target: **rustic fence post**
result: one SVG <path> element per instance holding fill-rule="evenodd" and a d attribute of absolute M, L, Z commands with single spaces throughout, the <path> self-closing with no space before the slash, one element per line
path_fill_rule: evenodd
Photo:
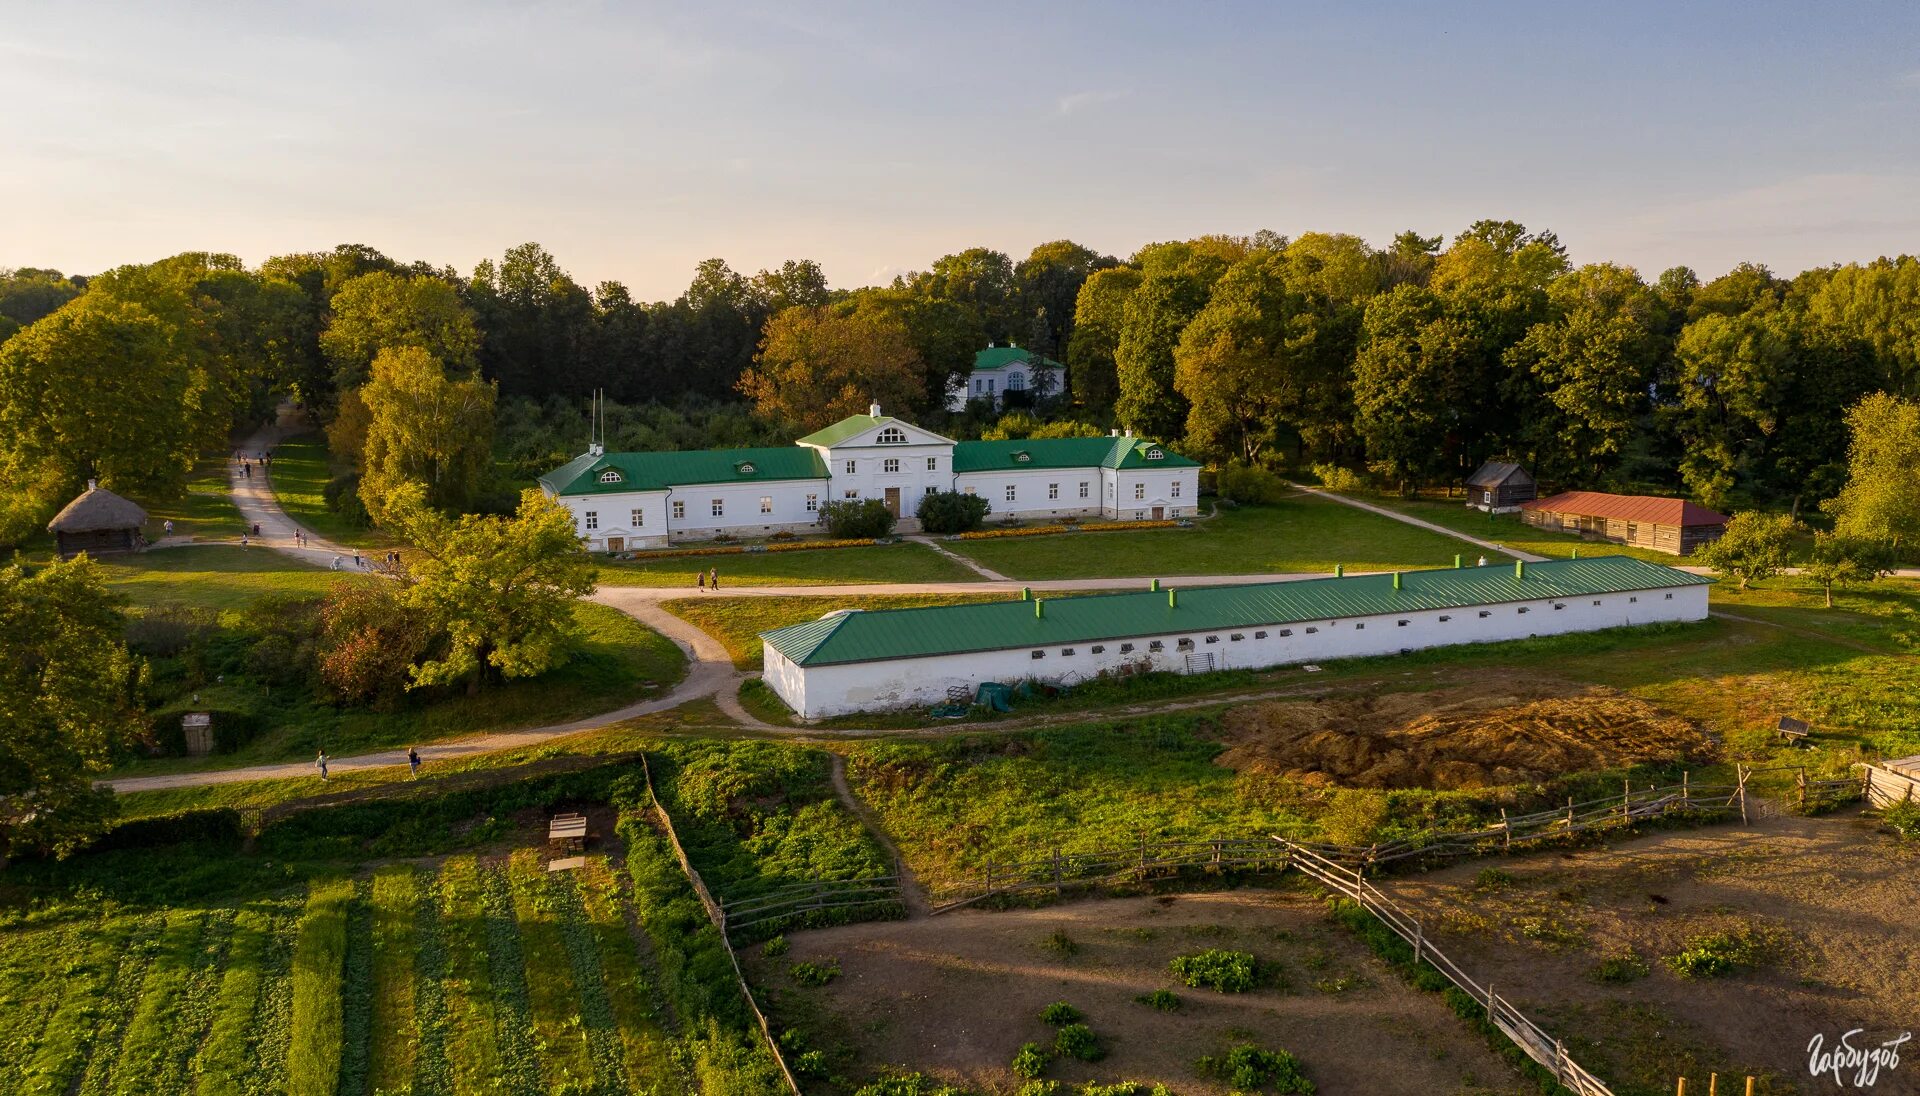
<path fill-rule="evenodd" d="M 1629 780 L 1623 778 L 1623 794 L 1622 815 L 1623 825 L 1631 822 L 1631 788 Z"/>
<path fill-rule="evenodd" d="M 1567 816 L 1566 820 L 1570 833 L 1575 825 L 1574 801 L 1573 797 L 1569 796 L 1567 804 Z"/>
<path fill-rule="evenodd" d="M 1147 841 L 1143 830 L 1139 836 L 1139 871 L 1143 882 L 1147 876 Z"/>
<path fill-rule="evenodd" d="M 986 864 L 985 886 L 983 896 L 993 894 L 993 859 L 990 852 L 987 857 Z"/>
<path fill-rule="evenodd" d="M 1424 947 L 1424 932 L 1423 925 L 1416 920 L 1415 925 L 1414 956 L 1414 964 L 1416 969 L 1422 960 Z"/>
<path fill-rule="evenodd" d="M 1052 857 L 1054 883 L 1057 892 L 1063 891 L 1063 870 L 1061 854 L 1056 846 L 1053 850 Z"/>
<path fill-rule="evenodd" d="M 1676 1096 L 1685 1096 L 1686 1090 L 1686 1078 L 1683 1076 L 1678 1078 Z"/>
<path fill-rule="evenodd" d="M 1717 1072 L 1710 1074 L 1708 1096 L 1717 1096 Z"/>
<path fill-rule="evenodd" d="M 1736 763 L 1737 782 L 1736 791 L 1743 826 L 1750 824 L 1747 806 L 1746 783 L 1750 771 L 1742 764 Z"/>
<path fill-rule="evenodd" d="M 1807 779 L 1804 765 L 1799 767 L 1796 779 L 1798 798 L 1798 805 L 1803 812 L 1806 808 L 1807 798 Z"/>
<path fill-rule="evenodd" d="M 1511 846 L 1512 830 L 1511 824 L 1508 818 L 1506 809 L 1502 807 L 1500 811 L 1503 834 L 1503 851 L 1510 851 Z"/>
<path fill-rule="evenodd" d="M 1554 1072 L 1556 1080 L 1562 1081 L 1566 1080 L 1566 1055 L 1563 1041 L 1556 1039 L 1554 1044 L 1555 1054 Z"/>
<path fill-rule="evenodd" d="M 1689 772 L 1683 770 L 1681 804 L 1683 809 L 1691 809 L 1689 779 Z"/>

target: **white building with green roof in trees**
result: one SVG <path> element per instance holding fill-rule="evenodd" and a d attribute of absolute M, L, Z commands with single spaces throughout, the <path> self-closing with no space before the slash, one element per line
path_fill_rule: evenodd
<path fill-rule="evenodd" d="M 976 353 L 971 372 L 950 386 L 948 392 L 948 409 L 955 412 L 964 411 L 969 401 L 981 401 L 997 409 L 1008 403 L 1007 393 L 1020 393 L 1029 401 L 1054 397 L 1063 393 L 1064 366 L 1053 359 L 1016 346 L 990 346 Z"/>
<path fill-rule="evenodd" d="M 782 447 L 641 453 L 607 453 L 598 446 L 538 479 L 542 490 L 572 511 L 578 532 L 591 550 L 616 551 L 665 546 L 678 541 L 818 530 L 820 505 L 831 499 L 880 499 L 911 532 L 920 500 L 929 492 L 951 490 L 983 496 L 996 516 L 1046 520 L 1074 517 L 1138 520 L 1176 519 L 1191 514 L 1198 496 L 1198 465 L 1156 442 L 1117 432 L 1107 437 L 958 442 L 884 413 L 877 405 Z"/>

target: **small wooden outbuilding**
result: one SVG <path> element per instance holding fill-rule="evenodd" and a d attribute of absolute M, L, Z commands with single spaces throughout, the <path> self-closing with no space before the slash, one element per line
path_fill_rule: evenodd
<path fill-rule="evenodd" d="M 1678 498 L 1618 495 L 1585 491 L 1571 491 L 1524 503 L 1520 507 L 1524 523 L 1540 528 L 1578 533 L 1584 536 L 1684 556 L 1721 537 L 1730 518 L 1692 502 Z"/>
<path fill-rule="evenodd" d="M 146 512 L 135 503 L 99 486 L 90 479 L 87 491 L 69 503 L 50 521 L 48 528 L 56 537 L 58 553 L 62 559 L 70 559 L 82 552 L 97 555 L 138 550 L 144 544 L 142 532 L 147 520 Z"/>
<path fill-rule="evenodd" d="M 1523 503 L 1537 498 L 1537 482 L 1519 463 L 1489 460 L 1465 480 L 1467 503 L 1469 507 L 1492 513 L 1507 513 L 1517 511 Z"/>

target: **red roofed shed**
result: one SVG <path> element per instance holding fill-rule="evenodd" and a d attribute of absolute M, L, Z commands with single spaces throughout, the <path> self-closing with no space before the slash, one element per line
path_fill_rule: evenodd
<path fill-rule="evenodd" d="M 1722 535 L 1729 517 L 1684 499 L 1650 496 L 1634 496 L 1574 490 L 1521 504 L 1522 519 L 1529 525 L 1546 529 L 1579 533 L 1583 536 L 1685 556 Z"/>

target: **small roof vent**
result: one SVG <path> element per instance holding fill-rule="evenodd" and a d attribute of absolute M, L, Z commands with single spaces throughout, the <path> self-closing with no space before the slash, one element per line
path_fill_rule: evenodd
<path fill-rule="evenodd" d="M 877 402 L 870 402 L 869 415 L 875 418 L 881 417 L 882 413 L 881 405 Z"/>

